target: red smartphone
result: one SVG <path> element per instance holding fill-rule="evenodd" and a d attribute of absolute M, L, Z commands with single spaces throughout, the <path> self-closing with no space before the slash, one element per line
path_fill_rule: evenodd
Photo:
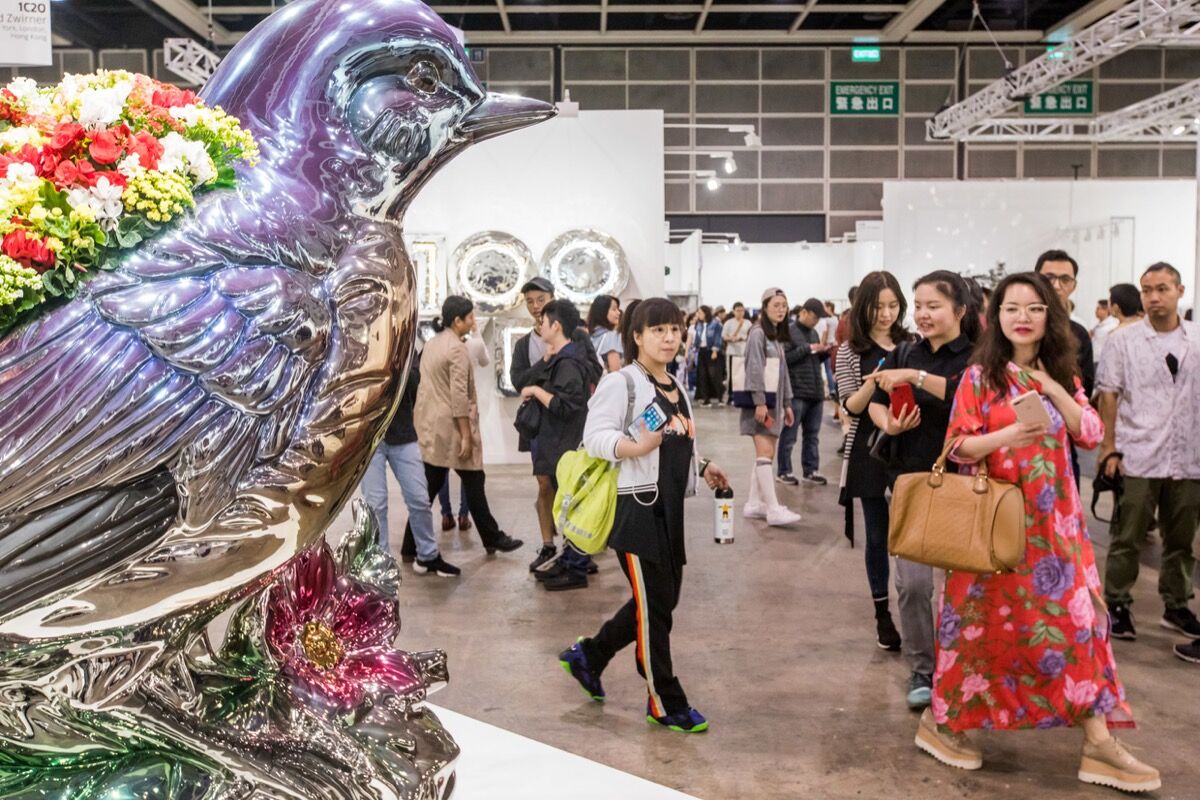
<path fill-rule="evenodd" d="M 894 387 L 890 395 L 890 408 L 893 416 L 899 419 L 912 408 L 916 406 L 915 396 L 911 384 L 903 383 Z"/>

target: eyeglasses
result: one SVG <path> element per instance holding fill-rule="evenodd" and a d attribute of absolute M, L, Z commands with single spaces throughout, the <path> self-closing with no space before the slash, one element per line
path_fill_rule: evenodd
<path fill-rule="evenodd" d="M 1057 285 L 1066 288 L 1072 286 L 1076 283 L 1076 279 L 1071 276 L 1042 273 L 1044 278 L 1053 285 Z"/>
<path fill-rule="evenodd" d="M 1031 304 L 1022 306 L 1017 304 L 1008 303 L 1000 306 L 1000 314 L 1010 317 L 1017 317 L 1023 312 L 1033 319 L 1044 318 L 1048 312 L 1048 306 L 1043 304 Z"/>

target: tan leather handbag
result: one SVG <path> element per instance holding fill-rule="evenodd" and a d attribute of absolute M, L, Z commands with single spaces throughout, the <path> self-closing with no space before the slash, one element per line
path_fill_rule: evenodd
<path fill-rule="evenodd" d="M 978 573 L 1005 572 L 1015 570 L 1025 558 L 1026 530 L 1024 499 L 1019 485 L 989 479 L 986 458 L 979 465 L 979 472 L 973 476 L 945 473 L 948 455 L 957 440 L 951 440 L 946 445 L 930 473 L 912 473 L 901 475 L 894 485 L 891 507 L 888 546 L 890 553 L 907 560 L 949 570 Z"/>

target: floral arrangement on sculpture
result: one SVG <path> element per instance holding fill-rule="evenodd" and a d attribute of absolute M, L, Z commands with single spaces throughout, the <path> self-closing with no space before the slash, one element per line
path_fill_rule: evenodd
<path fill-rule="evenodd" d="M 90 75 L 66 75 L 58 85 L 40 87 L 30 78 L 18 77 L 0 89 L 0 338 L 24 315 L 52 300 L 72 298 L 90 273 L 114 268 L 122 251 L 135 247 L 194 206 L 198 192 L 235 185 L 234 166 L 239 160 L 253 165 L 258 159 L 258 145 L 237 119 L 218 108 L 210 108 L 193 93 L 138 74 L 102 70 Z"/>

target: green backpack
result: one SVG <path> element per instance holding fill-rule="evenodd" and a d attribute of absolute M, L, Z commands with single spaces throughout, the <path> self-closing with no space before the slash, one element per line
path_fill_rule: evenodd
<path fill-rule="evenodd" d="M 582 552 L 591 555 L 598 554 L 606 548 L 613 524 L 616 510 L 618 465 L 605 459 L 590 457 L 584 447 L 563 454 L 555 468 L 558 487 L 554 501 L 556 528 L 561 535 Z M 624 429 L 631 425 L 635 398 L 634 380 L 629 374 L 622 372 L 627 387 L 628 403 Z"/>

